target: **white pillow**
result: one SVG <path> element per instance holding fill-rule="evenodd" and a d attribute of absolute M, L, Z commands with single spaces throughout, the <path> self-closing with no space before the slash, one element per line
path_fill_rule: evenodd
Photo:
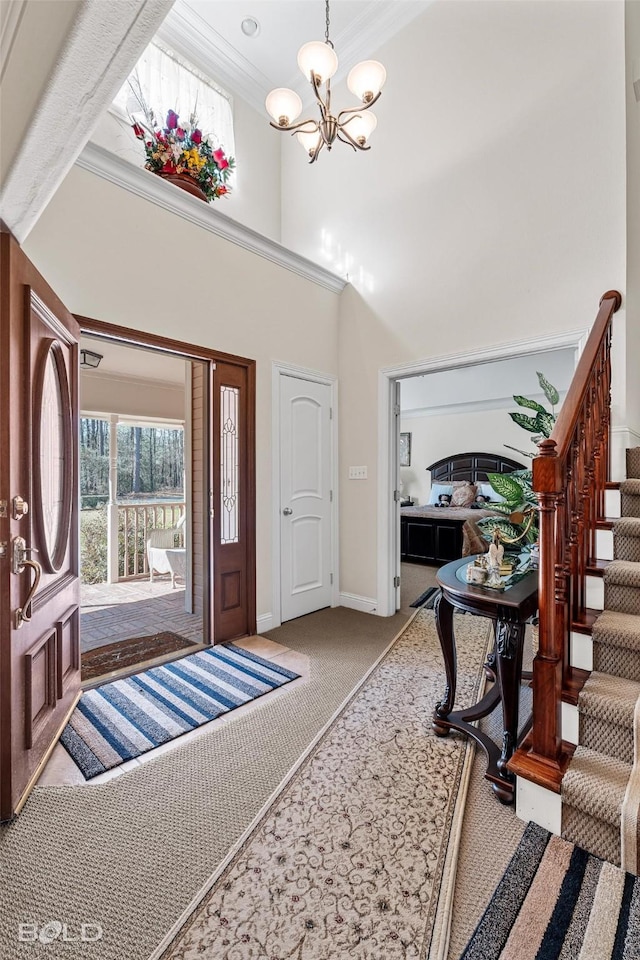
<path fill-rule="evenodd" d="M 479 482 L 477 485 L 477 494 L 488 497 L 493 502 L 504 502 L 504 497 L 495 491 L 489 482 Z"/>
<path fill-rule="evenodd" d="M 428 505 L 433 505 L 437 503 L 440 495 L 445 494 L 452 495 L 453 491 L 453 484 L 443 484 L 435 483 L 432 484 L 429 498 Z"/>

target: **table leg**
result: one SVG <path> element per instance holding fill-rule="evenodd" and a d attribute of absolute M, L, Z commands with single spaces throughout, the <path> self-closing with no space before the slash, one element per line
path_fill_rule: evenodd
<path fill-rule="evenodd" d="M 441 592 L 436 602 L 434 611 L 437 630 L 445 665 L 446 685 L 443 699 L 436 704 L 433 717 L 432 727 L 436 735 L 444 737 L 449 734 L 449 727 L 439 723 L 439 719 L 446 719 L 453 709 L 456 691 L 457 661 L 455 638 L 453 628 L 453 619 L 454 607 Z"/>
<path fill-rule="evenodd" d="M 520 686 L 525 625 L 523 623 L 498 621 L 496 628 L 496 659 L 498 679 L 501 695 L 503 714 L 503 730 L 502 751 L 496 765 L 501 778 L 506 781 L 504 789 L 500 784 L 493 783 L 493 788 L 499 799 L 506 803 L 513 803 L 513 788 L 514 776 L 507 768 L 507 764 L 514 751 L 517 739 L 518 729 Z"/>

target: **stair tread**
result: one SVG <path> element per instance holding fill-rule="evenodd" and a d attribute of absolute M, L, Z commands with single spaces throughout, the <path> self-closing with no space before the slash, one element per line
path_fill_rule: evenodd
<path fill-rule="evenodd" d="M 620 826 L 620 813 L 632 767 L 632 765 L 621 760 L 607 756 L 584 746 L 578 746 L 562 782 L 561 794 L 563 802 L 589 816 L 608 823 L 616 828 Z"/>
<path fill-rule="evenodd" d="M 626 516 L 614 521 L 613 530 L 614 528 L 614 535 L 629 537 L 636 537 L 640 538 L 640 517 L 630 517 Z"/>
<path fill-rule="evenodd" d="M 613 560 L 608 565 L 604 573 L 604 578 L 606 583 L 635 588 L 640 588 L 640 562 L 625 560 Z"/>
<path fill-rule="evenodd" d="M 620 487 L 621 493 L 633 496 L 640 496 L 640 478 L 629 478 L 621 482 Z"/>
<path fill-rule="evenodd" d="M 635 707 L 640 694 L 640 682 L 627 679 L 609 674 L 593 671 L 586 682 L 579 696 L 578 705 L 580 713 L 632 730 Z"/>
<path fill-rule="evenodd" d="M 610 610 L 604 610 L 595 621 L 592 628 L 592 640 L 596 642 L 640 651 L 640 615 L 628 614 Z"/>

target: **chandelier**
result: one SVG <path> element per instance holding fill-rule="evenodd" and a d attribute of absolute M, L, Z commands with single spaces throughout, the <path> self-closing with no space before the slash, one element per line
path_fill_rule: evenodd
<path fill-rule="evenodd" d="M 338 59 L 329 36 L 329 0 L 326 0 L 326 28 L 324 41 L 313 41 L 303 45 L 298 52 L 297 62 L 303 74 L 311 83 L 320 112 L 320 120 L 309 119 L 294 123 L 302 111 L 302 101 L 296 92 L 287 88 L 277 88 L 270 92 L 265 103 L 267 111 L 273 119 L 271 125 L 276 129 L 294 134 L 310 157 L 310 163 L 315 162 L 324 146 L 330 151 L 336 139 L 351 146 L 355 150 L 366 150 L 371 149 L 367 141 L 377 124 L 376 116 L 368 110 L 379 98 L 387 75 L 383 64 L 373 60 L 362 61 L 352 68 L 347 79 L 348 89 L 361 101 L 361 105 L 342 110 L 336 115 L 332 114 L 330 81 L 338 69 Z M 324 96 L 321 90 L 323 83 L 325 87 Z"/>

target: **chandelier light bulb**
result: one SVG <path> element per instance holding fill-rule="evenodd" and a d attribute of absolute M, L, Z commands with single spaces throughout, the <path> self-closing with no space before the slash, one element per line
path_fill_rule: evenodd
<path fill-rule="evenodd" d="M 295 121 L 302 111 L 302 101 L 296 92 L 287 88 L 276 88 L 269 93 L 266 99 L 265 104 L 268 113 L 279 127 L 285 128 L 291 125 Z"/>
<path fill-rule="evenodd" d="M 345 123 L 344 128 L 349 134 L 360 146 L 364 146 L 370 135 L 375 129 L 377 125 L 377 119 L 375 115 L 369 111 L 355 115 Z"/>
<path fill-rule="evenodd" d="M 355 65 L 349 73 L 347 83 L 349 89 L 362 103 L 367 103 L 374 99 L 380 91 L 386 80 L 386 70 L 380 62 L 373 60 L 366 60 Z"/>
<path fill-rule="evenodd" d="M 300 48 L 297 58 L 298 66 L 307 80 L 312 81 L 312 71 L 321 82 L 325 82 L 335 75 L 338 67 L 338 59 L 332 46 L 322 41 L 313 41 L 305 44 Z"/>
<path fill-rule="evenodd" d="M 298 141 L 306 152 L 311 156 L 316 150 L 322 138 L 319 130 L 312 132 L 299 132 L 296 136 Z"/>

